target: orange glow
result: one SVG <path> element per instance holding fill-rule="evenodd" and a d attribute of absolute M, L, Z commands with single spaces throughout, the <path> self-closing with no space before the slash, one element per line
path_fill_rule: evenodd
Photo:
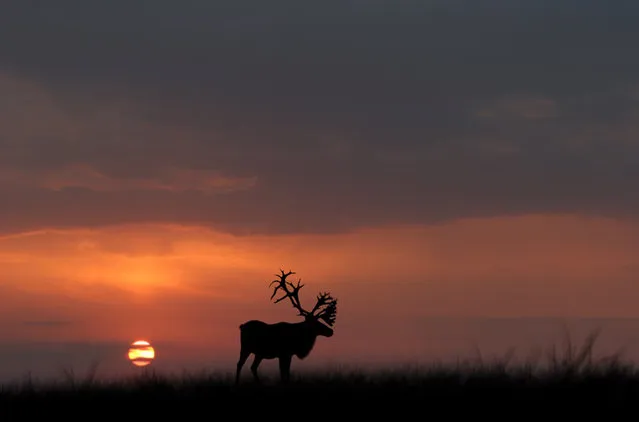
<path fill-rule="evenodd" d="M 310 307 L 317 291 L 329 290 L 342 300 L 341 327 L 351 324 L 353 330 L 366 330 L 371 309 L 380 310 L 388 321 L 414 321 L 423 316 L 440 315 L 466 316 L 470 315 L 491 316 L 534 315 L 636 317 L 637 283 L 639 223 L 628 221 L 562 215 L 548 216 L 529 216 L 459 220 L 432 226 L 388 227 L 341 234 L 322 234 L 232 236 L 196 226 L 156 225 L 126 225 L 95 229 L 65 229 L 35 231 L 0 237 L 0 296 L 5 299 L 0 310 L 0 328 L 4 339 L 74 341 L 78 339 L 128 344 L 142 334 L 167 342 L 195 341 L 210 344 L 216 352 L 236 352 L 238 323 L 256 315 L 269 320 L 296 320 L 289 307 L 271 304 L 268 283 L 280 267 L 296 271 L 306 284 L 301 300 Z M 21 325 L 12 321 L 37 321 L 44 323 Z M 67 321 L 63 324 L 53 324 L 49 321 Z"/>
<path fill-rule="evenodd" d="M 128 351 L 128 359 L 136 366 L 142 367 L 150 364 L 155 358 L 155 352 L 154 348 L 150 344 L 150 343 L 144 340 L 139 340 L 132 343 Z"/>

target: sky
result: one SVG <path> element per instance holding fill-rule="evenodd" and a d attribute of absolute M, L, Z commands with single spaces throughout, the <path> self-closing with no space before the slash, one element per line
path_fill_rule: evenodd
<path fill-rule="evenodd" d="M 310 358 L 294 367 L 426 360 L 481 349 L 498 353 L 513 345 L 527 346 L 555 340 L 567 322 L 579 333 L 604 325 L 603 349 L 634 345 L 638 340 L 639 198 L 639 59 L 637 52 L 639 5 L 636 1 L 500 0 L 327 0 L 320 2 L 236 0 L 201 1 L 119 0 L 97 3 L 75 0 L 10 2 L 0 18 L 0 378 L 59 372 L 65 366 L 81 372 L 97 360 L 105 374 L 136 372 L 125 358 L 128 344 L 142 338 L 157 346 L 156 367 L 174 370 L 211 367 L 233 370 L 239 349 L 239 324 L 249 319 L 296 321 L 299 317 L 289 305 L 270 303 L 269 283 L 280 269 L 293 270 L 303 280 L 302 303 L 311 308 L 317 292 L 328 290 L 339 300 L 335 337 L 319 340 Z"/>

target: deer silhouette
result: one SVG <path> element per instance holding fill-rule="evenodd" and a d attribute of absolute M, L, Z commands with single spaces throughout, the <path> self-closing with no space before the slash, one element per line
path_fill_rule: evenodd
<path fill-rule="evenodd" d="M 279 278 L 272 281 L 270 285 L 277 284 L 271 296 L 271 301 L 281 289 L 285 294 L 273 303 L 278 303 L 287 298 L 298 311 L 298 316 L 303 316 L 304 320 L 296 323 L 284 322 L 279 322 L 271 324 L 257 320 L 250 320 L 240 325 L 240 337 L 241 349 L 236 371 L 236 384 L 239 383 L 240 375 L 243 366 L 250 355 L 254 354 L 254 359 L 250 368 L 256 382 L 260 383 L 258 368 L 263 359 L 279 359 L 279 366 L 281 382 L 286 383 L 290 380 L 290 368 L 293 355 L 302 360 L 309 355 L 314 346 L 317 336 L 332 337 L 334 332 L 333 327 L 335 322 L 337 309 L 337 300 L 328 293 L 318 293 L 316 305 L 309 312 L 301 306 L 299 298 L 299 290 L 304 286 L 299 278 L 296 284 L 287 281 L 287 277 L 295 273 L 291 271 L 287 272 L 280 270 L 281 274 L 275 274 Z"/>

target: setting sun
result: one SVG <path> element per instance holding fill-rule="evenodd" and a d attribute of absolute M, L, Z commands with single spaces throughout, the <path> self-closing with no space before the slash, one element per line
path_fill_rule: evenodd
<path fill-rule="evenodd" d="M 131 362 L 136 366 L 140 366 L 140 367 L 149 365 L 155 357 L 155 351 L 149 342 L 143 340 L 139 340 L 132 343 L 128 351 L 128 357 Z"/>

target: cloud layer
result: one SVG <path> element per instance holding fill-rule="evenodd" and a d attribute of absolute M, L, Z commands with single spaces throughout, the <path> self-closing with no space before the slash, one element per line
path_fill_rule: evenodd
<path fill-rule="evenodd" d="M 604 6 L 594 1 L 581 2 L 578 9 L 569 2 L 527 1 L 322 2 L 318 3 L 184 0 L 177 11 L 168 1 L 111 1 L 100 6 L 64 0 L 53 5 L 17 3 L 7 7 L 0 18 L 0 37 L 14 41 L 0 45 L 0 232 L 13 232 L 49 227 L 85 227 L 122 223 L 159 222 L 202 224 L 235 233 L 335 232 L 386 224 L 436 222 L 453 218 L 541 213 L 581 213 L 634 218 L 639 210 L 639 142 L 639 60 L 634 53 L 639 6 L 627 0 Z"/>

